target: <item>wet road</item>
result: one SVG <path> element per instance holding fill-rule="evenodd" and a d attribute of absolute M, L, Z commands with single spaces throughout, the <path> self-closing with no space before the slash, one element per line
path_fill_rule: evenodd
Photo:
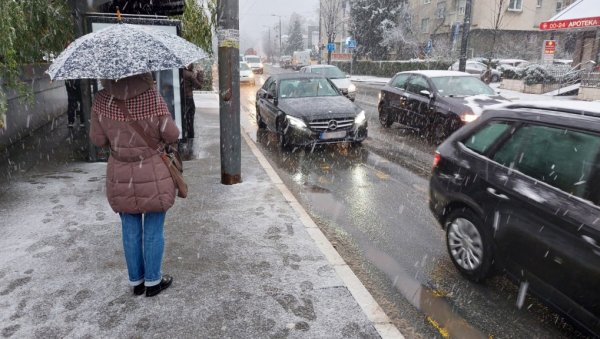
<path fill-rule="evenodd" d="M 357 84 L 358 90 L 357 103 L 367 111 L 369 122 L 369 139 L 360 147 L 350 147 L 346 145 L 327 146 L 283 152 L 278 147 L 276 134 L 256 129 L 254 95 L 260 83 L 256 87 L 242 86 L 242 123 L 244 131 L 254 139 L 280 176 L 319 225 L 401 331 L 408 337 L 501 338 L 547 338 L 578 337 L 582 335 L 533 298 L 529 296 L 520 310 L 516 306 L 518 288 L 503 276 L 496 277 L 481 285 L 474 284 L 462 278 L 449 260 L 445 247 L 444 234 L 428 210 L 428 177 L 435 147 L 421 138 L 416 132 L 394 125 L 390 128 L 383 128 L 378 123 L 376 105 L 379 85 Z M 267 67 L 267 73 L 282 72 L 279 68 Z M 267 74 L 259 80 L 265 81 Z"/>

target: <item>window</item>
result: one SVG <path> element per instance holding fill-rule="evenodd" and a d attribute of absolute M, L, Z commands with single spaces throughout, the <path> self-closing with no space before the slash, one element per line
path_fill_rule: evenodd
<path fill-rule="evenodd" d="M 276 96 L 276 88 L 277 82 L 275 81 L 271 81 L 268 86 L 267 91 L 270 94 L 274 97 Z"/>
<path fill-rule="evenodd" d="M 424 90 L 428 90 L 429 92 L 429 86 L 425 78 L 421 76 L 414 76 L 410 78 L 410 79 L 407 90 L 410 92 L 417 94 L 420 94 L 420 91 Z"/>
<path fill-rule="evenodd" d="M 594 191 L 593 186 L 590 182 L 593 178 L 594 173 L 598 172 L 597 162 L 600 149 L 600 136 L 554 127 L 529 125 L 519 129 L 514 134 L 496 153 L 493 158 L 497 162 L 520 171 L 524 174 L 553 186 L 567 193 L 586 198 Z"/>
<path fill-rule="evenodd" d="M 510 126 L 507 122 L 493 122 L 479 130 L 471 136 L 462 142 L 466 147 L 480 154 L 484 154 L 489 148 Z"/>
<path fill-rule="evenodd" d="M 446 2 L 444 1 L 442 1 L 437 3 L 436 13 L 436 17 L 437 19 L 441 19 L 445 18 L 446 6 Z"/>
<path fill-rule="evenodd" d="M 537 5 L 538 9 L 540 7 L 542 7 L 542 0 L 537 0 Z"/>
<path fill-rule="evenodd" d="M 393 79 L 391 86 L 396 88 L 403 89 L 403 90 L 406 89 L 407 80 L 409 79 L 410 75 L 411 74 L 400 74 Z"/>
<path fill-rule="evenodd" d="M 458 4 L 458 14 L 460 15 L 464 15 L 465 13 L 466 1 L 464 0 L 460 0 Z"/>
<path fill-rule="evenodd" d="M 557 0 L 556 7 L 556 12 L 560 12 L 563 8 L 563 4 L 564 5 L 562 0 Z"/>
<path fill-rule="evenodd" d="M 429 25 L 429 18 L 425 18 L 421 20 L 421 33 L 428 33 Z"/>
<path fill-rule="evenodd" d="M 509 1 L 508 10 L 511 11 L 522 11 L 522 0 L 511 0 Z"/>
<path fill-rule="evenodd" d="M 430 4 L 431 2 L 431 0 L 423 0 L 423 3 L 426 4 Z"/>

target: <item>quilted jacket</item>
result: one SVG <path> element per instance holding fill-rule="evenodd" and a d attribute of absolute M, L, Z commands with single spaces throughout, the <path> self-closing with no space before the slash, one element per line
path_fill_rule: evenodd
<path fill-rule="evenodd" d="M 156 150 L 151 149 L 131 126 L 132 120 L 139 124 L 150 138 L 157 141 L 161 140 L 167 143 L 174 143 L 178 139 L 179 131 L 171 116 L 163 99 L 154 88 L 151 76 L 147 75 L 134 76 L 116 81 L 108 81 L 102 82 L 105 88 L 97 93 L 93 101 L 90 134 L 91 141 L 97 146 L 110 146 L 111 152 L 108 162 L 106 180 L 106 192 L 109 204 L 115 212 L 129 213 L 166 212 L 175 202 L 175 185 L 166 166 Z M 125 100 L 131 120 L 127 119 L 116 103 L 116 100 Z"/>

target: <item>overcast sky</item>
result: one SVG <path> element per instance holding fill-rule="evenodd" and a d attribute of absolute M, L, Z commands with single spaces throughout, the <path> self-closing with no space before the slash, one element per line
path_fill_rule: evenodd
<path fill-rule="evenodd" d="M 317 23 L 317 12 L 319 0 L 239 0 L 240 34 L 240 50 L 242 53 L 248 48 L 252 47 L 262 50 L 261 36 L 268 30 L 267 26 L 274 27 L 279 25 L 279 18 L 271 14 L 281 15 L 284 25 L 288 21 L 291 14 L 295 12 L 307 19 L 312 19 Z M 272 30 L 271 34 L 275 34 Z M 286 34 L 285 29 L 283 34 Z"/>

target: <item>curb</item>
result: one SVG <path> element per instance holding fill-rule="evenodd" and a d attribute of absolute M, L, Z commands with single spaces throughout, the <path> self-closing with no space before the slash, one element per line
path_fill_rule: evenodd
<path fill-rule="evenodd" d="M 242 127 L 243 131 L 242 135 L 245 141 L 271 180 L 278 188 L 286 200 L 298 215 L 306 230 L 329 262 L 334 268 L 338 275 L 359 305 L 369 320 L 383 339 L 392 338 L 405 338 L 394 324 L 393 325 L 388 317 L 369 292 L 325 236 L 302 206 L 296 199 L 286 186 L 265 157 L 248 135 L 248 131 Z"/>

